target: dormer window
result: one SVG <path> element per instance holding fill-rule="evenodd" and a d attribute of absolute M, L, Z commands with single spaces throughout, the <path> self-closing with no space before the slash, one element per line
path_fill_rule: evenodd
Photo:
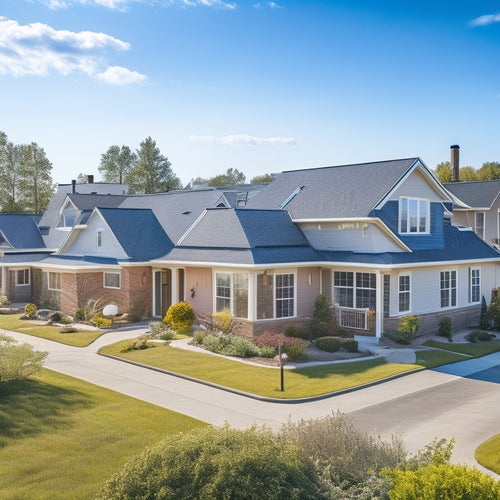
<path fill-rule="evenodd" d="M 429 201 L 427 200 L 415 198 L 401 197 L 399 204 L 399 232 L 402 234 L 408 234 L 429 233 L 430 219 Z"/>
<path fill-rule="evenodd" d="M 68 229 L 72 228 L 75 222 L 76 216 L 77 215 L 71 214 L 62 214 L 57 228 Z"/>

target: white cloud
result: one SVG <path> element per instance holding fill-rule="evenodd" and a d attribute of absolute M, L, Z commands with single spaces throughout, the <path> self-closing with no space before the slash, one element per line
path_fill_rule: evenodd
<path fill-rule="evenodd" d="M 496 14 L 492 15 L 484 15 L 477 18 L 472 21 L 471 21 L 470 25 L 474 27 L 482 26 L 486 26 L 492 24 L 500 22 L 500 14 Z"/>
<path fill-rule="evenodd" d="M 98 78 L 110 84 L 121 86 L 125 86 L 144 83 L 148 80 L 146 76 L 135 71 L 131 71 L 126 68 L 118 66 L 110 66 L 104 72 L 97 74 Z"/>
<path fill-rule="evenodd" d="M 276 9 L 281 9 L 285 8 L 283 6 L 278 4 L 273 1 L 271 1 L 269 2 L 264 3 L 266 4 L 262 4 L 259 2 L 253 5 L 253 7 L 258 9 L 266 7 L 266 6 L 272 9 L 278 8 Z"/>
<path fill-rule="evenodd" d="M 130 44 L 106 34 L 87 31 L 83 31 L 78 33 L 65 30 L 55 30 L 46 24 L 36 23 L 25 25 L 20 25 L 15 21 L 0 16 L 0 74 L 12 74 L 18 76 L 29 75 L 48 76 L 52 70 L 64 75 L 79 71 L 94 76 L 106 75 L 107 71 L 111 70 L 109 74 L 101 78 L 111 83 L 118 84 L 112 79 L 116 72 L 112 67 L 100 73 L 100 68 L 105 51 L 109 49 L 125 51 L 130 49 Z M 133 73 L 136 82 L 140 80 L 137 76 L 143 76 L 142 81 L 146 76 L 127 70 L 128 76 L 122 71 L 124 78 L 130 81 Z"/>
<path fill-rule="evenodd" d="M 296 140 L 292 138 L 282 137 L 276 137 L 262 138 L 241 134 L 233 134 L 231 135 L 222 136 L 198 135 L 193 135 L 189 137 L 189 141 L 192 142 L 215 143 L 227 145 L 251 145 L 253 146 L 263 144 L 279 144 L 294 145 L 296 144 Z"/>

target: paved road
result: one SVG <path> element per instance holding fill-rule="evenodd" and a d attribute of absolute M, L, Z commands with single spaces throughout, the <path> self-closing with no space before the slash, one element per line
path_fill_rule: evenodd
<path fill-rule="evenodd" d="M 368 388 L 314 402 L 293 404 L 263 402 L 97 355 L 98 347 L 122 339 L 135 337 L 144 331 L 132 329 L 112 332 L 103 336 L 88 348 L 76 348 L 17 333 L 9 333 L 13 338 L 31 343 L 37 349 L 49 351 L 45 367 L 217 425 L 227 422 L 236 427 L 243 428 L 253 424 L 266 424 L 276 429 L 287 419 L 316 418 L 337 410 L 351 414 L 361 426 L 385 436 L 401 434 L 410 451 L 416 451 L 436 437 L 457 438 L 453 461 L 476 465 L 473 455 L 477 445 L 485 439 L 500 432 L 500 352 L 483 358 L 447 366 L 437 370 L 426 370 Z"/>

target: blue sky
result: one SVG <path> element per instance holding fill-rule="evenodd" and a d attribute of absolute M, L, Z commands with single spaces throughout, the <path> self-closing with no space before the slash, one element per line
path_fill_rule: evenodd
<path fill-rule="evenodd" d="M 418 156 L 430 167 L 449 159 L 449 145 L 461 145 L 461 165 L 481 166 L 484 161 L 500 161 L 500 3 L 491 1 L 459 2 L 348 0 L 334 1 L 158 0 L 1 0 L 0 11 L 0 127 L 14 143 L 37 141 L 53 164 L 53 180 L 67 183 L 81 172 L 97 174 L 100 157 L 111 144 L 128 145 L 134 150 L 145 137 L 152 136 L 184 184 L 196 176 L 209 177 L 232 167 L 244 171 L 248 180 L 256 175 L 284 170 Z"/>

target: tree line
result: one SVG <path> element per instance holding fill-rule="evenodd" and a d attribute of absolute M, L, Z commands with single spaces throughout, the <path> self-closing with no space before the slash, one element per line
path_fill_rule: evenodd
<path fill-rule="evenodd" d="M 500 162 L 485 162 L 478 170 L 471 166 L 464 166 L 459 169 L 459 181 L 470 181 L 489 180 L 500 179 Z M 452 181 L 452 174 L 450 161 L 440 163 L 436 166 L 435 173 L 439 180 L 444 183 Z"/>
<path fill-rule="evenodd" d="M 40 214 L 46 209 L 54 192 L 54 188 L 51 174 L 52 164 L 48 159 L 44 150 L 35 142 L 17 145 L 10 141 L 5 133 L 0 130 L 0 204 L 2 212 Z"/>

